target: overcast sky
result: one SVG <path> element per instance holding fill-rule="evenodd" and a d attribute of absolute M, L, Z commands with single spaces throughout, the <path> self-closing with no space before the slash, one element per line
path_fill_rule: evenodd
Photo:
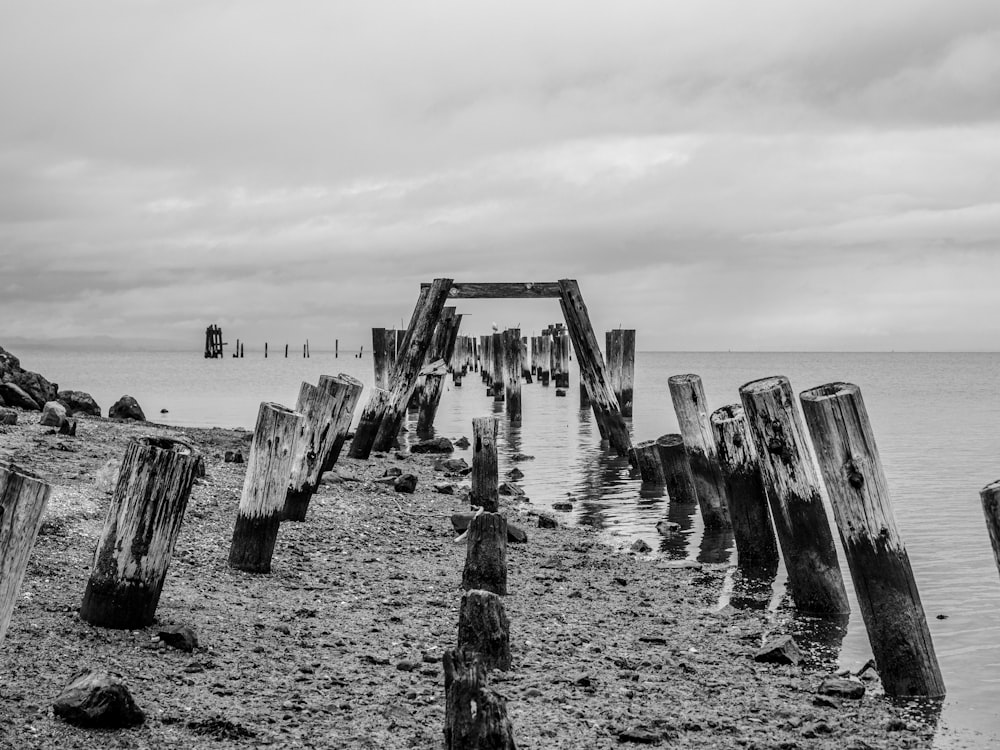
<path fill-rule="evenodd" d="M 168 339 L 199 349 L 208 323 L 219 323 L 230 341 L 370 345 L 370 328 L 408 320 L 420 283 L 442 275 L 461 281 L 579 280 L 599 333 L 620 325 L 637 328 L 639 349 L 998 349 L 1000 331 L 1000 3 L 995 0 L 776 0 L 607 2 L 430 2 L 43 1 L 0 4 L 0 337 L 108 336 Z M 491 322 L 531 330 L 560 316 L 556 302 L 460 304 L 471 333 L 485 332 Z"/>

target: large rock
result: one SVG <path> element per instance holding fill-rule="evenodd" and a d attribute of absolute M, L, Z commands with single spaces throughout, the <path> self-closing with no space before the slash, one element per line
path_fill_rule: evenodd
<path fill-rule="evenodd" d="M 66 406 L 70 416 L 82 413 L 97 417 L 101 417 L 101 408 L 89 393 L 73 390 L 63 390 L 58 392 L 57 396 L 58 400 Z"/>
<path fill-rule="evenodd" d="M 754 656 L 754 661 L 765 663 L 796 665 L 802 662 L 803 658 L 797 644 L 791 636 L 783 635 L 768 641 Z"/>
<path fill-rule="evenodd" d="M 124 395 L 109 409 L 108 418 L 141 421 L 146 421 L 144 413 L 136 400 L 132 396 Z"/>
<path fill-rule="evenodd" d="M 143 723 L 145 717 L 134 701 L 128 689 L 118 676 L 109 673 L 84 670 L 75 675 L 57 698 L 53 706 L 55 715 L 72 724 L 87 727 L 98 727 L 115 728 L 132 726 Z"/>
<path fill-rule="evenodd" d="M 818 694 L 850 699 L 859 699 L 864 696 L 866 689 L 862 683 L 844 678 L 828 678 L 821 683 L 818 689 Z"/>
<path fill-rule="evenodd" d="M 65 406 L 58 401 L 50 401 L 45 403 L 39 423 L 44 426 L 59 427 L 67 417 L 67 410 Z"/>
<path fill-rule="evenodd" d="M 160 627 L 157 634 L 161 641 L 174 648 L 187 652 L 191 652 L 199 646 L 197 634 L 192 626 L 185 624 L 171 624 Z"/>
<path fill-rule="evenodd" d="M 7 405 L 23 409 L 38 411 L 42 409 L 39 403 L 30 396 L 26 391 L 16 384 L 12 382 L 0 383 L 0 394 Z"/>
<path fill-rule="evenodd" d="M 450 440 L 444 437 L 430 439 L 421 441 L 410 446 L 410 453 L 448 453 L 453 452 L 454 447 Z"/>
<path fill-rule="evenodd" d="M 12 409 L 0 407 L 0 425 L 17 425 L 18 413 Z"/>
<path fill-rule="evenodd" d="M 52 383 L 42 376 L 34 372 L 23 370 L 11 380 L 31 396 L 34 401 L 39 404 L 57 400 L 58 386 Z"/>

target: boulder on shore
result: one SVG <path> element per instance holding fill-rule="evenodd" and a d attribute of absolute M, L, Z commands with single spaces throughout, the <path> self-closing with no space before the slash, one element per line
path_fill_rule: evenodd
<path fill-rule="evenodd" d="M 63 390 L 58 392 L 58 401 L 65 405 L 70 416 L 82 413 L 97 417 L 101 417 L 101 408 L 89 393 L 73 390 Z"/>
<path fill-rule="evenodd" d="M 0 391 L 0 398 L 6 401 L 6 405 L 35 410 L 41 410 L 41 405 L 49 401 L 53 401 L 57 399 L 58 386 L 52 383 L 37 373 L 23 369 L 18 358 L 0 347 L 0 382 L 4 385 L 13 385 L 28 395 L 35 406 L 23 406 L 10 398 L 4 393 Z"/>
<path fill-rule="evenodd" d="M 0 407 L 0 425 L 13 425 L 17 424 L 18 414 L 15 410 L 8 408 Z"/>
<path fill-rule="evenodd" d="M 413 444 L 410 448 L 410 453 L 453 453 L 454 447 L 450 440 L 444 437 L 436 438 L 425 440 Z"/>
<path fill-rule="evenodd" d="M 45 403 L 39 423 L 44 426 L 59 427 L 67 418 L 67 409 L 60 401 L 50 401 Z"/>
<path fill-rule="evenodd" d="M 11 382 L 4 382 L 0 384 L 0 395 L 4 400 L 6 404 L 10 406 L 27 410 L 40 411 L 41 407 L 38 402 L 33 399 L 31 395 L 15 383 Z"/>
<path fill-rule="evenodd" d="M 117 419 L 141 421 L 146 421 L 144 413 L 135 398 L 129 395 L 124 395 L 109 409 L 108 416 L 112 419 Z"/>
<path fill-rule="evenodd" d="M 85 669 L 75 675 L 56 699 L 53 708 L 55 715 L 71 724 L 87 727 L 119 728 L 141 724 L 145 718 L 144 714 L 135 703 L 128 689 L 117 675 Z"/>

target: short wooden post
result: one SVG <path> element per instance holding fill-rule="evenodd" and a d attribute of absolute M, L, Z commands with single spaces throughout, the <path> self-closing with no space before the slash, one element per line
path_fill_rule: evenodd
<path fill-rule="evenodd" d="M 118 479 L 95 555 L 80 611 L 81 619 L 97 626 L 121 629 L 138 629 L 152 623 L 176 540 L 179 534 L 190 493 L 202 459 L 188 444 L 168 438 L 144 437 L 133 439 L 126 448 Z"/>
<path fill-rule="evenodd" d="M 860 390 L 855 384 L 831 383 L 801 393 L 802 407 L 829 495 L 882 684 L 887 694 L 894 697 L 940 697 L 945 695 L 945 688 L 907 552 L 897 529 L 886 480 L 874 436 Z"/>
<path fill-rule="evenodd" d="M 458 634 L 458 646 L 461 651 L 479 655 L 487 669 L 509 670 L 511 665 L 511 656 L 509 638 L 510 625 L 503 601 L 495 592 L 472 589 L 463 594 L 460 607 Z"/>
<path fill-rule="evenodd" d="M 520 329 L 508 329 L 503 332 L 502 339 L 503 386 L 505 397 L 505 404 L 508 417 L 511 421 L 518 422 L 522 419 L 521 398 L 521 377 L 522 373 Z"/>
<path fill-rule="evenodd" d="M 507 520 L 502 514 L 493 512 L 483 512 L 473 517 L 467 531 L 467 554 L 463 572 L 462 587 L 467 590 L 474 589 L 484 589 L 500 595 L 507 595 Z"/>
<path fill-rule="evenodd" d="M 340 357 L 339 356 L 339 339 L 335 339 L 335 359 Z"/>
<path fill-rule="evenodd" d="M 699 505 L 707 529 L 728 529 L 731 525 L 725 493 L 725 486 L 718 460 L 714 437 L 709 419 L 708 406 L 700 377 L 694 374 L 672 375 L 668 380 L 668 386 L 696 486 Z"/>
<path fill-rule="evenodd" d="M 2 644 L 14 611 L 29 559 L 51 492 L 51 486 L 32 473 L 11 464 L 0 464 L 0 644 Z"/>
<path fill-rule="evenodd" d="M 255 573 L 268 573 L 282 515 L 293 459 L 305 428 L 305 416 L 279 404 L 264 402 L 260 407 L 252 444 L 249 453 L 243 489 L 229 554 L 229 565 L 234 568 Z"/>
<path fill-rule="evenodd" d="M 660 452 L 660 459 L 664 474 L 668 495 L 672 504 L 681 504 L 685 505 L 697 503 L 697 492 L 687 453 L 682 436 L 678 433 L 670 433 L 657 438 L 656 442 Z"/>
<path fill-rule="evenodd" d="M 300 388 L 295 410 L 306 418 L 302 438 L 298 441 L 292 463 L 282 520 L 293 521 L 304 521 L 311 498 L 315 494 L 323 467 L 333 444 L 338 405 L 338 398 L 325 389 L 303 382 Z"/>
<path fill-rule="evenodd" d="M 285 358 L 289 357 L 288 356 L 288 348 L 289 346 L 286 342 L 285 347 Z"/>
<path fill-rule="evenodd" d="M 501 402 L 505 400 L 504 353 L 504 349 L 503 334 L 499 332 L 494 332 L 491 337 L 490 345 L 491 351 L 491 375 L 492 391 L 495 402 Z"/>
<path fill-rule="evenodd" d="M 340 373 L 336 376 L 321 375 L 318 382 L 319 388 L 328 391 L 337 399 L 337 409 L 333 426 L 334 435 L 332 444 L 323 462 L 322 468 L 323 472 L 331 470 L 339 458 L 353 419 L 354 413 L 363 391 L 363 384 L 357 379 L 344 373 Z"/>
<path fill-rule="evenodd" d="M 481 507 L 488 512 L 496 512 L 498 508 L 498 471 L 497 440 L 498 420 L 494 417 L 477 417 L 472 420 L 473 432 L 473 455 L 470 498 L 471 505 Z"/>
<path fill-rule="evenodd" d="M 661 459 L 659 447 L 656 440 L 647 440 L 634 445 L 632 452 L 633 460 L 643 482 L 658 485 L 665 485 L 667 480 Z"/>
<path fill-rule="evenodd" d="M 756 451 L 746 423 L 742 406 L 734 404 L 715 410 L 710 416 L 719 462 L 722 472 L 738 556 L 738 566 L 744 573 L 765 577 L 775 575 L 779 562 L 777 545 L 771 521 Z"/>
<path fill-rule="evenodd" d="M 268 342 L 265 342 L 264 353 L 264 357 L 267 358 L 268 356 Z"/>
<path fill-rule="evenodd" d="M 802 421 L 797 410 L 789 381 L 782 375 L 749 382 L 739 389 L 747 423 L 756 451 L 776 533 L 787 571 L 792 598 L 799 610 L 816 615 L 849 613 L 849 604 L 828 520 L 823 506 L 819 480 L 814 467 L 811 451 Z"/>
<path fill-rule="evenodd" d="M 460 648 L 446 651 L 443 656 L 446 702 L 444 735 L 445 739 L 445 750 L 516 750 L 512 726 L 507 714 L 505 699 L 488 687 L 487 669 L 481 657 L 473 653 L 467 654 Z"/>
<path fill-rule="evenodd" d="M 988 533 L 998 571 L 1000 571 L 1000 479 L 984 487 L 980 493 Z"/>
<path fill-rule="evenodd" d="M 350 458 L 367 459 L 371 452 L 381 421 L 381 416 L 384 412 L 390 400 L 390 391 L 377 387 L 372 390 L 367 403 L 361 414 L 349 452 Z"/>
<path fill-rule="evenodd" d="M 585 383 L 591 398 L 592 408 L 602 436 L 619 455 L 626 457 L 632 446 L 627 426 L 622 415 L 616 398 L 608 385 L 608 380 L 603 358 L 579 286 L 575 280 L 564 279 L 559 281 L 561 305 L 577 357 L 581 380 Z"/>

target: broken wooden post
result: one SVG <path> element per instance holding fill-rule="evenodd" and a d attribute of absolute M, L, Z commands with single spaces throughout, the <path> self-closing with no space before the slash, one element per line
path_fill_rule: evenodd
<path fill-rule="evenodd" d="M 444 735 L 445 739 L 445 750 L 516 750 L 512 726 L 507 714 L 506 700 L 488 687 L 488 673 L 481 657 L 473 653 L 466 654 L 460 648 L 446 651 L 443 656 L 446 702 Z"/>
<path fill-rule="evenodd" d="M 521 399 L 521 377 L 522 373 L 520 329 L 509 329 L 504 331 L 501 337 L 502 344 L 503 384 L 506 410 L 509 420 L 516 422 L 522 419 Z"/>
<path fill-rule="evenodd" d="M 456 339 L 462 316 L 456 315 L 454 307 L 444 307 L 426 357 L 427 364 L 423 369 L 423 384 L 416 390 L 419 411 L 417 425 L 418 434 L 430 432 L 439 405 L 449 362 L 454 352 Z"/>
<path fill-rule="evenodd" d="M 632 446 L 627 427 L 614 394 L 610 390 L 603 358 L 583 299 L 576 280 L 563 279 L 558 282 L 560 290 L 560 302 L 577 357 L 581 380 L 585 383 L 591 398 L 592 408 L 602 436 L 620 456 L 627 456 Z"/>
<path fill-rule="evenodd" d="M 374 387 L 386 389 L 388 384 L 388 373 L 394 358 L 390 349 L 390 344 L 395 345 L 395 331 L 382 328 L 372 328 L 372 337 L 373 347 L 372 352 L 374 379 Z"/>
<path fill-rule="evenodd" d="M 722 472 L 738 556 L 738 566 L 743 572 L 756 576 L 768 577 L 776 574 L 779 561 L 777 545 L 771 521 L 756 451 L 747 426 L 742 406 L 735 404 L 719 408 L 712 413 L 710 419 L 714 434 L 718 458 Z"/>
<path fill-rule="evenodd" d="M 635 329 L 616 329 L 606 332 L 606 354 L 609 373 L 609 384 L 618 399 L 623 416 L 630 417 L 633 413 L 634 369 L 635 349 Z"/>
<path fill-rule="evenodd" d="M 357 379 L 344 373 L 340 373 L 336 376 L 321 375 L 318 382 L 318 387 L 332 394 L 337 400 L 337 409 L 333 427 L 334 433 L 333 442 L 323 462 L 322 468 L 323 472 L 331 470 L 339 458 L 353 419 L 354 413 L 363 391 L 363 384 Z"/>
<path fill-rule="evenodd" d="M 509 640 L 509 621 L 503 601 L 496 593 L 486 590 L 472 589 L 463 594 L 460 607 L 458 634 L 458 648 L 467 654 L 472 653 L 479 655 L 487 669 L 509 670 L 511 665 L 511 656 Z"/>
<path fill-rule="evenodd" d="M 29 559 L 51 492 L 51 486 L 32 473 L 12 464 L 0 464 L 0 644 L 2 644 L 15 608 Z"/>
<path fill-rule="evenodd" d="M 731 526 L 725 493 L 725 486 L 718 460 L 714 437 L 709 419 L 708 407 L 700 376 L 693 374 L 669 376 L 668 386 L 696 486 L 699 505 L 706 529 L 725 529 Z"/>
<path fill-rule="evenodd" d="M 467 554 L 463 572 L 462 587 L 467 590 L 474 589 L 484 589 L 500 595 L 507 595 L 507 563 L 506 559 L 507 541 L 507 521 L 505 516 L 495 512 L 483 512 L 474 516 L 467 530 Z"/>
<path fill-rule="evenodd" d="M 984 487 L 980 493 L 986 524 L 998 571 L 1000 571 L 1000 479 Z"/>
<path fill-rule="evenodd" d="M 679 433 L 670 433 L 657 438 L 656 442 L 660 452 L 660 459 L 665 477 L 665 483 L 671 503 L 680 504 L 697 504 L 697 493 L 686 449 L 684 445 L 683 438 Z"/>
<path fill-rule="evenodd" d="M 384 412 L 389 402 L 391 395 L 389 391 L 377 387 L 372 390 L 367 403 L 361 414 L 349 452 L 350 458 L 367 459 L 371 452 L 381 421 L 381 416 Z"/>
<path fill-rule="evenodd" d="M 94 625 L 119 629 L 136 629 L 146 627 L 152 623 L 176 540 L 179 534 L 191 490 L 202 460 L 201 456 L 187 443 L 163 437 L 140 437 L 132 440 L 126 448 L 118 479 L 97 548 L 80 610 L 80 618 Z M 287 483 L 286 475 L 281 478 L 282 493 Z"/>
<path fill-rule="evenodd" d="M 250 449 L 238 513 L 235 524 L 228 561 L 231 567 L 249 572 L 264 573 L 270 572 L 272 555 L 280 524 L 293 459 L 305 428 L 305 416 L 279 404 L 263 402 L 260 406 L 252 444 Z"/>
<path fill-rule="evenodd" d="M 751 381 L 739 389 L 747 423 L 758 457 L 764 486 L 785 565 L 793 601 L 800 611 L 815 614 L 841 614 L 849 612 L 849 605 L 829 523 L 823 506 L 821 491 L 805 429 L 795 405 L 790 383 L 783 375 Z"/>
<path fill-rule="evenodd" d="M 335 435 L 334 424 L 337 415 L 338 399 L 326 389 L 302 382 L 295 408 L 296 412 L 302 414 L 305 420 L 302 438 L 297 442 L 282 514 L 282 520 L 304 522 L 310 501 L 317 489 L 324 462 L 332 448 Z"/>
<path fill-rule="evenodd" d="M 660 455 L 660 449 L 656 440 L 647 440 L 634 445 L 632 451 L 633 462 L 640 475 L 642 482 L 651 484 L 666 485 L 666 477 Z"/>
<path fill-rule="evenodd" d="M 494 417 L 477 417 L 472 420 L 473 432 L 473 457 L 471 477 L 471 488 L 469 500 L 471 505 L 481 507 L 486 512 L 496 512 L 498 508 L 498 473 L 497 440 L 498 420 Z"/>
<path fill-rule="evenodd" d="M 805 391 L 800 396 L 803 410 L 832 506 L 882 685 L 888 695 L 895 697 L 940 697 L 945 695 L 945 688 L 907 552 L 897 529 L 886 480 L 872 429 L 859 387 L 848 383 L 832 383 Z"/>

